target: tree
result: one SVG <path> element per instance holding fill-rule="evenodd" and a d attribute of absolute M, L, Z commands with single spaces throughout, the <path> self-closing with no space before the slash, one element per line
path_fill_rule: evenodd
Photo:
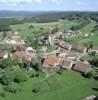
<path fill-rule="evenodd" d="M 98 55 L 97 55 L 93 57 L 92 56 L 92 60 L 90 60 L 90 63 L 96 67 L 98 67 Z"/>
<path fill-rule="evenodd" d="M 2 25 L 4 24 L 0 25 L 0 32 L 5 31 L 11 31 L 11 27 L 10 29 L 9 25 Z"/>
<path fill-rule="evenodd" d="M 17 51 L 21 51 L 22 50 L 22 46 L 18 45 L 17 44 L 16 49 Z"/>
<path fill-rule="evenodd" d="M 17 66 L 18 65 L 20 64 L 20 59 L 17 57 L 16 56 L 14 60 L 13 58 L 13 65 Z"/>
<path fill-rule="evenodd" d="M 88 40 L 88 41 L 83 44 L 88 48 L 86 49 L 92 49 L 93 47 L 93 41 L 92 40 Z"/>
<path fill-rule="evenodd" d="M 15 93 L 16 93 L 17 90 L 13 87 L 9 86 L 5 86 L 7 87 L 4 87 L 4 89 L 6 92 Z"/>
<path fill-rule="evenodd" d="M 5 85 L 8 85 L 9 84 L 13 81 L 14 77 L 13 72 L 8 68 L 6 69 L 5 70 L 1 79 L 2 79 L 2 83 Z"/>
<path fill-rule="evenodd" d="M 3 32 L 2 37 L 3 39 L 6 38 L 7 34 L 6 32 Z"/>
<path fill-rule="evenodd" d="M 40 30 L 43 31 L 44 29 L 45 28 L 41 27 Z"/>
<path fill-rule="evenodd" d="M 36 59 L 36 60 L 31 61 L 31 65 L 35 70 L 40 71 L 41 70 L 40 65 L 41 67 L 41 62 L 40 61 Z"/>
<path fill-rule="evenodd" d="M 55 26 L 51 31 L 52 35 L 53 34 L 57 32 L 59 31 L 57 30 L 59 30 L 57 26 Z"/>
<path fill-rule="evenodd" d="M 1 97 L 5 97 L 6 95 L 6 93 L 4 91 L 0 90 L 0 95 Z"/>
<path fill-rule="evenodd" d="M 34 27 L 35 26 L 31 25 L 30 24 L 29 29 L 33 29 Z"/>
<path fill-rule="evenodd" d="M 92 51 L 92 52 L 87 53 L 91 56 L 96 56 L 96 51 Z"/>
<path fill-rule="evenodd" d="M 4 68 L 3 69 L 8 67 L 12 67 L 13 63 L 14 62 L 10 59 L 12 58 L 8 58 L 6 59 L 0 60 L 0 68 Z"/>
<path fill-rule="evenodd" d="M 40 88 L 38 87 L 35 88 L 31 91 L 34 93 L 39 93 L 40 92 Z"/>
<path fill-rule="evenodd" d="M 91 23 L 90 17 L 89 19 L 87 16 L 83 16 L 79 21 L 79 24 L 75 25 L 74 24 L 71 28 L 71 30 L 78 30 L 82 28 L 88 24 Z"/>

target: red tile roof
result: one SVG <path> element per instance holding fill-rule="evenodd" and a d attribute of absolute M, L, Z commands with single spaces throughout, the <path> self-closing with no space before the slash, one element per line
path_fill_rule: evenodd
<path fill-rule="evenodd" d="M 21 59 L 30 61 L 31 60 L 31 56 L 27 55 L 26 54 L 24 51 L 16 51 L 14 54 L 14 56 L 17 56 L 18 58 L 22 58 Z"/>
<path fill-rule="evenodd" d="M 69 69 L 70 69 L 72 62 L 67 60 L 63 60 L 62 64 L 62 68 Z"/>
<path fill-rule="evenodd" d="M 60 47 L 59 52 L 62 53 L 66 52 L 66 50 L 62 48 L 61 49 Z"/>
<path fill-rule="evenodd" d="M 67 43 L 63 41 L 59 43 L 57 43 L 55 44 L 61 47 L 61 48 L 66 49 L 68 50 L 70 47 L 71 46 Z"/>
<path fill-rule="evenodd" d="M 50 55 L 46 58 L 45 59 L 43 63 L 43 66 L 54 65 L 59 63 L 59 58 L 57 56 L 53 55 Z"/>
<path fill-rule="evenodd" d="M 44 61 L 43 65 L 44 67 L 48 67 L 49 65 L 56 66 L 54 65 L 58 65 L 62 66 L 62 68 L 70 69 L 72 62 L 67 60 L 61 59 L 63 58 L 58 58 L 57 56 L 53 55 L 49 55 Z"/>
<path fill-rule="evenodd" d="M 74 70 L 84 73 L 89 73 L 87 72 L 91 71 L 91 65 L 89 63 L 77 62 L 73 68 Z"/>
<path fill-rule="evenodd" d="M 11 39 L 17 42 L 21 42 L 22 39 L 20 35 L 17 34 L 16 36 L 15 34 L 11 36 Z"/>
<path fill-rule="evenodd" d="M 72 49 L 80 52 L 83 52 L 85 48 L 83 45 L 74 45 L 76 46 L 72 46 Z"/>
<path fill-rule="evenodd" d="M 98 46 L 95 46 L 91 49 L 94 50 L 98 50 Z"/>

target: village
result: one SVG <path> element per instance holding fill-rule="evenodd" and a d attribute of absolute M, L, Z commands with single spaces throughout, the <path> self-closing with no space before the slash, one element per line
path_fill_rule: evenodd
<path fill-rule="evenodd" d="M 0 100 L 98 100 L 98 0 L 0 0 Z"/>
<path fill-rule="evenodd" d="M 89 54 L 87 53 L 90 52 L 94 52 L 98 53 L 98 47 L 89 48 L 89 49 L 81 44 L 76 45 L 72 45 L 64 41 L 63 42 L 64 37 L 68 37 L 66 38 L 72 37 L 76 35 L 75 32 L 69 31 L 65 33 L 61 32 L 57 32 L 56 34 L 47 36 L 48 37 L 43 36 L 40 42 L 38 43 L 43 44 L 40 54 L 39 52 L 38 54 L 35 48 L 34 50 L 32 45 L 32 47 L 28 47 L 25 42 L 22 38 L 18 32 L 15 32 L 11 34 L 12 35 L 8 37 L 10 38 L 3 40 L 5 41 L 4 43 L 12 45 L 13 49 L 13 52 L 11 53 L 10 54 L 11 57 L 18 57 L 19 60 L 20 58 L 20 62 L 24 60 L 30 61 L 38 57 L 39 54 L 42 58 L 41 65 L 42 63 L 42 68 L 48 70 L 48 71 L 57 70 L 55 69 L 59 70 L 61 68 L 67 70 L 74 70 L 84 74 L 86 74 L 90 73 L 93 69 L 92 70 L 92 65 L 87 61 L 81 61 L 81 57 Z M 0 52 L 0 59 L 5 59 L 9 57 L 9 52 L 1 49 Z M 52 52 L 47 52 L 47 47 L 48 45 L 55 46 L 56 48 L 57 49 L 50 51 Z M 24 46 L 24 50 L 19 49 L 18 51 L 17 46 L 21 46 L 20 47 Z M 62 37 L 61 40 L 58 38 Z"/>
<path fill-rule="evenodd" d="M 32 39 L 26 39 L 22 37 L 20 32 L 16 31 L 17 32 L 10 32 L 10 34 L 4 38 L 2 40 L 2 36 L 1 35 L 0 44 L 4 46 L 0 47 L 0 60 L 1 62 L 0 66 L 4 67 L 5 69 L 6 64 L 4 61 L 5 65 L 3 63 L 2 65 L 2 61 L 8 59 L 6 60 L 10 59 L 13 63 L 15 68 L 18 67 L 26 69 L 31 72 L 33 72 L 33 69 L 36 69 L 37 71 L 41 71 L 45 73 L 45 80 L 47 79 L 56 73 L 62 74 L 62 71 L 74 71 L 75 73 L 79 73 L 83 76 L 80 77 L 91 78 L 92 74 L 93 71 L 95 70 L 93 66 L 95 65 L 91 64 L 88 60 L 81 58 L 89 56 L 90 54 L 93 55 L 98 54 L 98 47 L 92 44 L 92 41 L 86 45 L 82 44 L 84 43 L 78 44 L 72 44 L 66 40 L 69 39 L 74 38 L 78 36 L 79 35 L 83 34 L 79 31 L 75 31 L 69 30 L 65 32 L 62 32 L 58 31 L 53 34 L 44 35 L 40 37 L 29 37 Z M 96 96 L 93 94 L 87 97 L 83 97 L 86 98 L 82 100 L 95 100 Z M 85 38 L 89 37 L 89 35 L 93 36 L 95 34 L 91 33 L 86 33 L 81 36 Z M 39 73 L 38 73 L 34 75 L 39 77 Z M 39 91 L 35 89 L 34 92 L 39 92 Z M 5 66 L 2 66 L 3 65 Z"/>

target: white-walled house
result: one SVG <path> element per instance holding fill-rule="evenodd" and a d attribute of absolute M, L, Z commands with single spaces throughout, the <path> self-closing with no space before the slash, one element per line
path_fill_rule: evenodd
<path fill-rule="evenodd" d="M 77 60 L 77 56 L 78 58 L 77 54 L 73 53 L 68 53 L 66 57 L 67 57 L 67 59 L 72 61 L 73 60 Z"/>
<path fill-rule="evenodd" d="M 22 38 L 19 34 L 18 32 L 14 32 L 9 38 L 10 39 L 5 40 L 6 43 L 14 45 L 20 45 L 25 44 L 24 40 Z"/>
<path fill-rule="evenodd" d="M 4 59 L 8 58 L 8 52 L 4 51 L 5 50 L 0 50 L 0 59 Z"/>
<path fill-rule="evenodd" d="M 27 55 L 34 56 L 36 55 L 36 50 L 31 47 L 28 47 L 25 51 Z"/>
<path fill-rule="evenodd" d="M 66 38 L 76 36 L 76 32 L 72 31 L 73 30 L 68 30 L 68 31 L 64 33 L 64 35 Z"/>
<path fill-rule="evenodd" d="M 94 52 L 98 53 L 98 46 L 94 46 L 91 51 Z"/>

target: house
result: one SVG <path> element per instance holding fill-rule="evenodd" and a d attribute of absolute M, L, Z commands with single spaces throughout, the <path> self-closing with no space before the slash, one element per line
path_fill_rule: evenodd
<path fill-rule="evenodd" d="M 45 59 L 43 63 L 43 67 L 50 67 L 50 66 L 54 67 L 61 64 L 61 62 L 60 58 L 59 58 L 55 55 L 48 55 Z"/>
<path fill-rule="evenodd" d="M 98 46 L 94 46 L 91 51 L 94 52 L 98 53 Z"/>
<path fill-rule="evenodd" d="M 64 33 L 64 34 L 66 38 L 76 36 L 76 32 L 72 31 L 73 30 L 68 30 L 68 31 Z"/>
<path fill-rule="evenodd" d="M 48 36 L 45 36 L 41 37 L 41 42 L 46 45 L 50 44 L 49 43 L 48 38 Z"/>
<path fill-rule="evenodd" d="M 0 59 L 4 59 L 8 58 L 8 53 L 6 51 L 2 50 L 0 50 Z"/>
<path fill-rule="evenodd" d="M 57 53 L 59 57 L 65 58 L 67 54 L 64 52 L 59 52 L 61 53 Z"/>
<path fill-rule="evenodd" d="M 61 57 L 65 58 L 67 54 L 66 50 L 62 48 L 58 47 L 57 48 L 57 53 L 59 57 Z"/>
<path fill-rule="evenodd" d="M 21 44 L 25 44 L 23 39 L 22 38 L 19 34 L 18 32 L 14 32 L 9 38 L 9 39 L 5 41 L 9 44 L 17 45 Z"/>
<path fill-rule="evenodd" d="M 74 45 L 72 46 L 72 50 L 75 50 L 76 51 L 85 53 L 87 50 L 87 48 L 80 44 L 81 45 Z"/>
<path fill-rule="evenodd" d="M 61 53 L 65 53 L 66 51 L 66 50 L 60 47 L 57 47 L 58 52 Z"/>
<path fill-rule="evenodd" d="M 96 96 L 95 95 L 91 95 L 87 97 L 82 100 L 98 100 Z"/>
<path fill-rule="evenodd" d="M 74 65 L 73 70 L 86 74 L 87 74 L 92 71 L 91 65 L 89 63 L 85 62 L 78 62 Z"/>
<path fill-rule="evenodd" d="M 53 73 L 58 71 L 61 67 L 62 63 L 62 59 L 58 58 L 56 55 L 48 55 L 43 61 L 43 68 L 49 72 L 49 73 Z"/>
<path fill-rule="evenodd" d="M 69 44 L 63 41 L 60 42 L 55 44 L 58 46 L 66 50 L 71 50 L 71 47 L 73 47 Z"/>
<path fill-rule="evenodd" d="M 49 44 L 52 45 L 54 44 L 55 39 L 55 35 L 49 35 L 48 40 L 49 38 Z"/>
<path fill-rule="evenodd" d="M 70 70 L 73 66 L 73 62 L 65 59 L 62 61 L 62 65 L 61 65 L 63 69 L 67 69 Z"/>
<path fill-rule="evenodd" d="M 69 53 L 69 55 L 68 53 L 66 57 L 67 59 L 72 61 L 73 60 L 77 60 L 77 56 L 78 58 L 77 54 L 73 53 Z"/>
<path fill-rule="evenodd" d="M 32 57 L 29 55 L 28 55 L 23 51 L 16 51 L 15 53 L 14 51 L 13 57 L 16 57 L 20 59 L 20 61 L 31 61 Z"/>
<path fill-rule="evenodd" d="M 41 42 L 45 44 L 45 45 L 49 45 L 47 44 L 52 45 L 54 44 L 55 36 L 53 35 L 46 35 L 48 36 L 41 37 Z"/>
<path fill-rule="evenodd" d="M 72 68 L 73 64 L 73 62 L 66 59 L 61 58 L 56 56 L 57 55 L 50 55 L 46 57 L 43 63 L 43 67 L 48 68 L 50 67 L 55 68 L 59 66 L 60 67 L 64 69 L 66 69 L 70 70 Z"/>
<path fill-rule="evenodd" d="M 36 54 L 36 50 L 31 47 L 28 47 L 25 51 L 27 55 L 34 56 Z"/>
<path fill-rule="evenodd" d="M 86 38 L 88 38 L 90 35 L 90 33 L 85 33 L 84 36 Z"/>
<path fill-rule="evenodd" d="M 11 40 L 13 40 L 17 42 L 21 42 L 22 39 L 18 32 L 16 32 L 11 36 Z"/>

